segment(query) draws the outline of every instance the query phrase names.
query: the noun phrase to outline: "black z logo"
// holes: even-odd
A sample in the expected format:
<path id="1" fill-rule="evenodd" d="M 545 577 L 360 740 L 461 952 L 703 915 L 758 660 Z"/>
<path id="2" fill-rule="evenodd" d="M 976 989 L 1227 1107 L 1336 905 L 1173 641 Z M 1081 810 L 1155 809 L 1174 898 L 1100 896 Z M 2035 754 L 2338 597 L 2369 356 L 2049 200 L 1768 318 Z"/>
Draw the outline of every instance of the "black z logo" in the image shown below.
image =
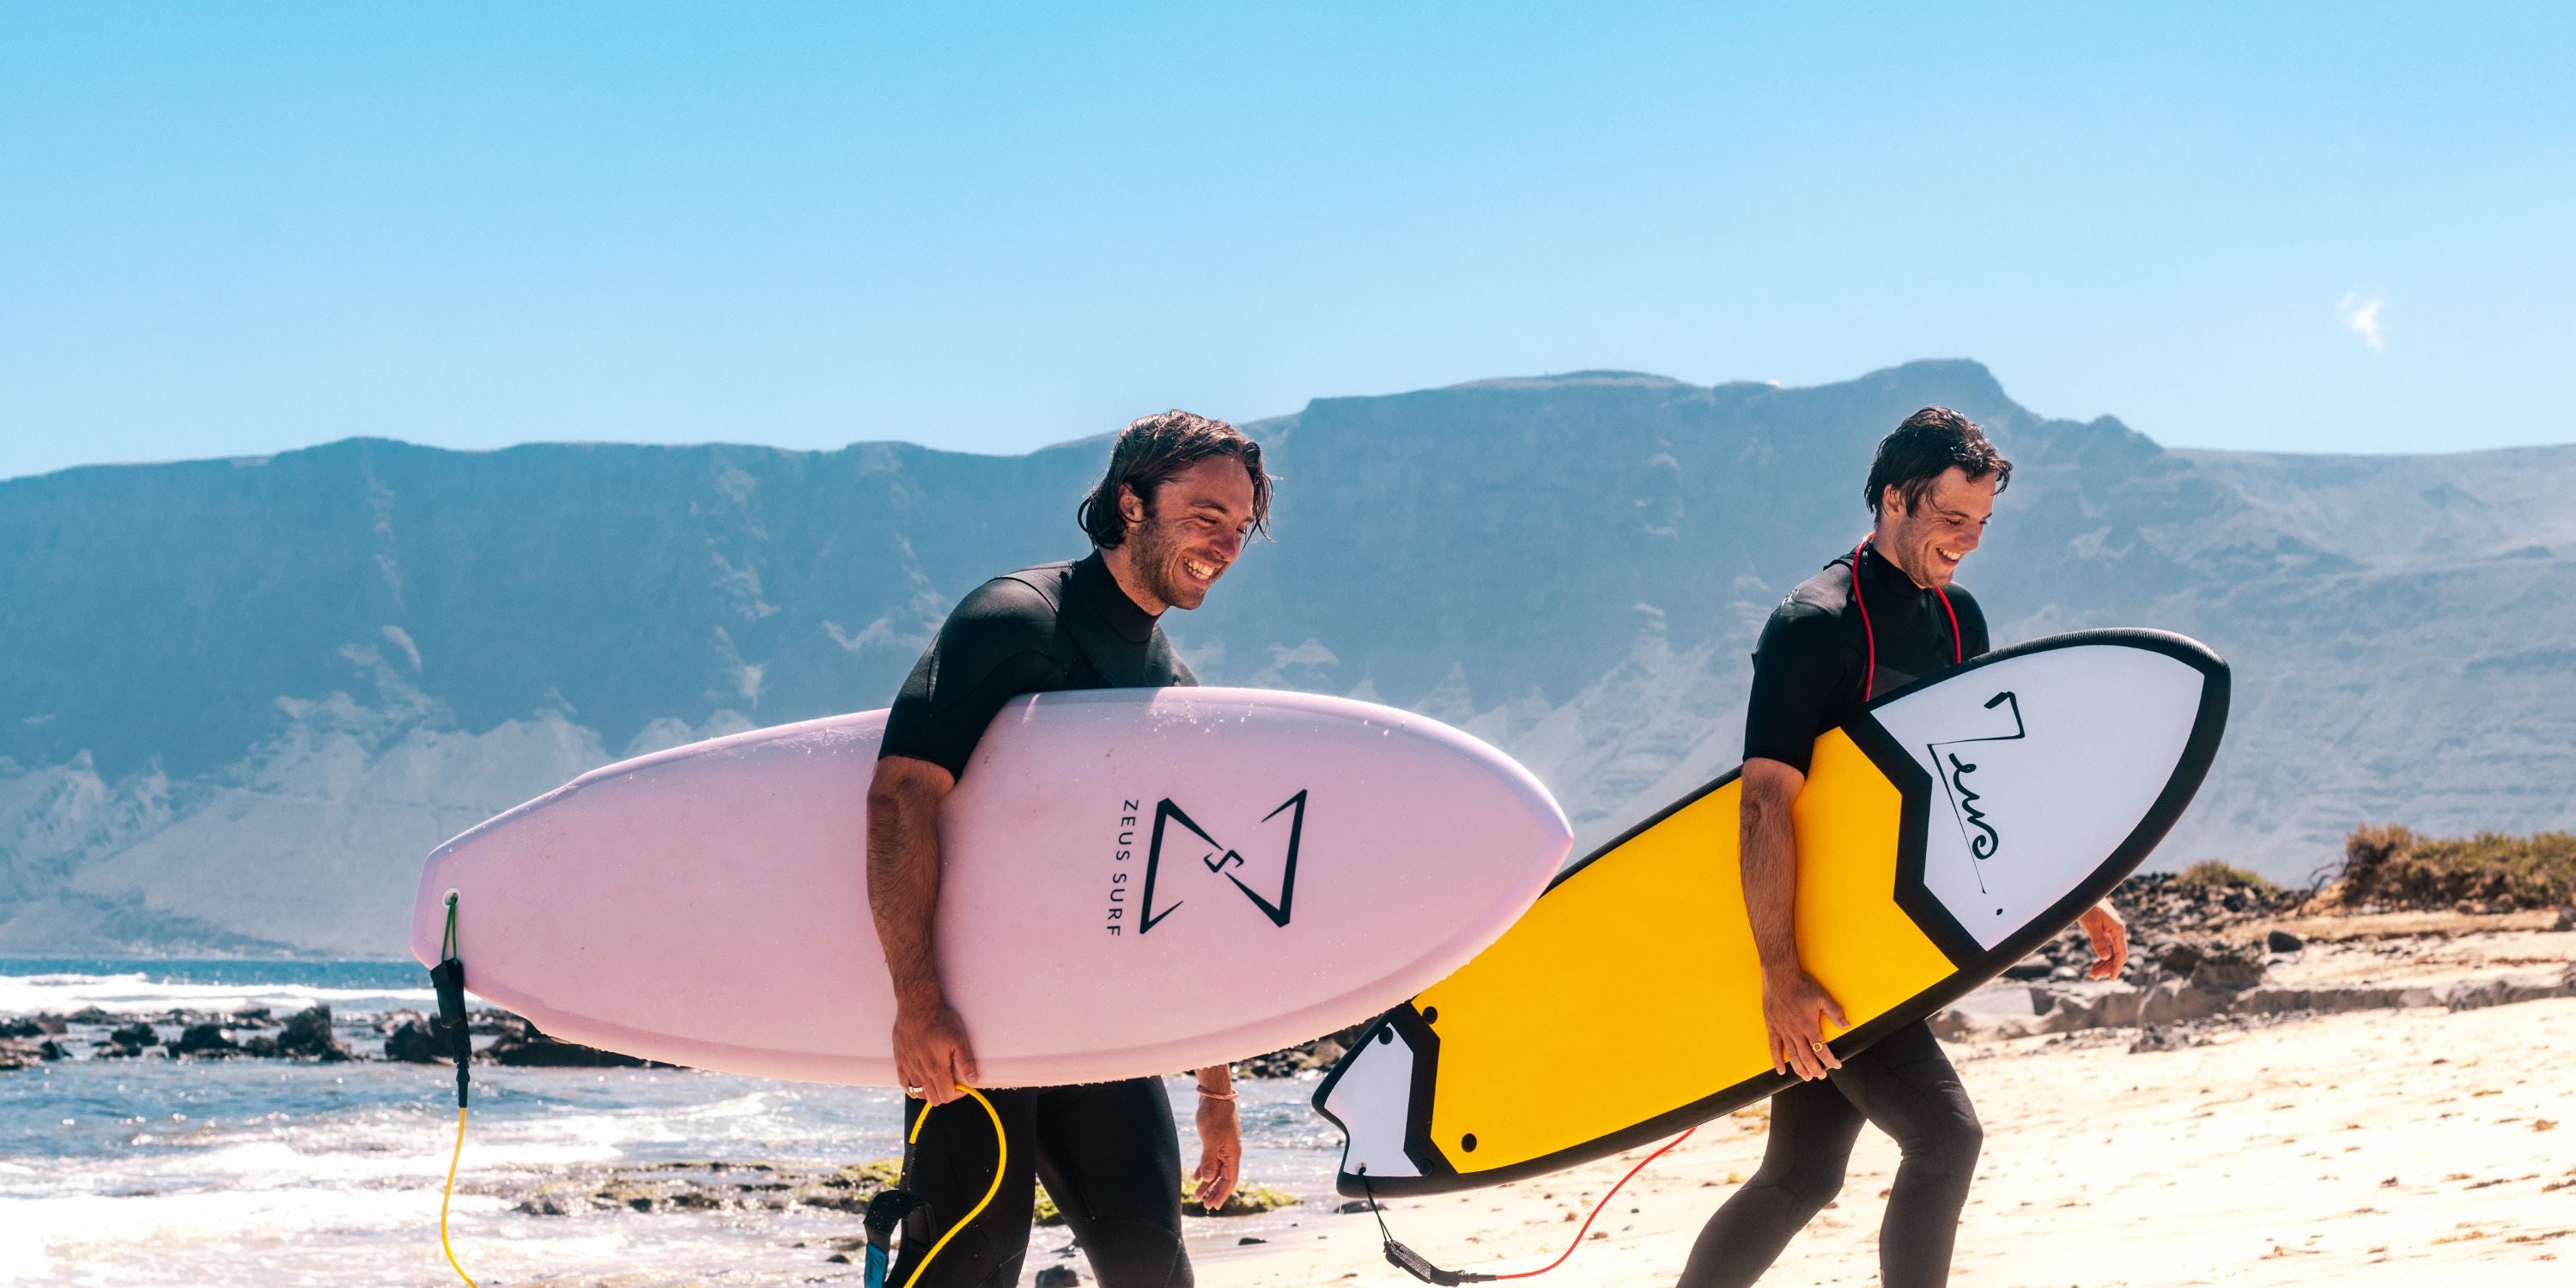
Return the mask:
<path id="1" fill-rule="evenodd" d="M 1154 899 L 1159 869 L 1168 835 L 1177 853 L 1188 848 L 1203 848 L 1198 860 L 1211 873 L 1224 876 L 1276 926 L 1285 927 L 1290 921 L 1307 791 L 1301 790 L 1261 819 L 1265 823 L 1285 812 L 1290 814 L 1289 833 L 1278 898 L 1275 904 L 1242 882 L 1233 870 L 1245 866 L 1241 854 L 1216 840 L 1167 797 L 1158 803 L 1151 837 L 1138 935 L 1144 934 L 1183 905 L 1178 900 L 1157 911 Z M 1170 831 L 1175 822 L 1181 831 Z"/>
<path id="2" fill-rule="evenodd" d="M 1977 765 L 1963 760 L 1958 753 L 1944 749 L 1976 743 L 2021 740 L 2026 732 L 2015 693 L 2004 690 L 1983 704 L 1986 710 L 2007 706 L 2014 726 L 2011 733 L 1927 744 L 1961 831 L 1962 838 L 1975 860 L 1991 859 L 2000 849 L 2000 835 L 1975 803 L 1982 797 L 1967 784 L 1967 776 L 1977 770 Z M 1983 890 L 1981 869 L 1978 880 Z"/>

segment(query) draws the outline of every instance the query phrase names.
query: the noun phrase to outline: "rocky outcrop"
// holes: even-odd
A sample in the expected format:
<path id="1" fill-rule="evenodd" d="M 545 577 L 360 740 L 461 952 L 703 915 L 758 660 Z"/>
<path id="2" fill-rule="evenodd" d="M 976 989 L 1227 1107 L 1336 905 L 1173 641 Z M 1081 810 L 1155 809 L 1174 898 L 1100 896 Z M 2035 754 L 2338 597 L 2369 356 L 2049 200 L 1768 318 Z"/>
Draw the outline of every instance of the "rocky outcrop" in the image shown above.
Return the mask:
<path id="1" fill-rule="evenodd" d="M 378 1029 L 384 1035 L 383 1058 L 389 1061 L 427 1064 L 448 1062 L 443 1047 L 431 1023 L 416 1012 L 403 1010 L 390 1013 L 379 1019 Z"/>
<path id="2" fill-rule="evenodd" d="M 477 1056 L 505 1066 L 598 1068 L 677 1067 L 627 1055 L 557 1040 L 543 1033 L 531 1022 L 511 1016 L 492 1043 Z"/>
<path id="3" fill-rule="evenodd" d="M 1365 1022 L 1296 1046 L 1235 1062 L 1232 1070 L 1239 1076 L 1258 1078 L 1293 1077 L 1306 1072 L 1327 1069 L 1340 1060 L 1350 1045 L 1369 1022 Z"/>
<path id="4" fill-rule="evenodd" d="M 101 1058 L 136 1058 L 144 1054 L 146 1050 L 159 1045 L 162 1040 L 154 1027 L 148 1023 L 137 1021 L 120 1025 L 94 1046 L 95 1054 Z"/>
<path id="5" fill-rule="evenodd" d="M 50 1039 L 34 1040 L 16 1037 L 0 1038 L 0 1071 L 13 1071 L 33 1067 L 48 1062 L 68 1058 L 68 1052 L 57 1042 Z"/>
<path id="6" fill-rule="evenodd" d="M 174 1057 L 205 1058 L 218 1058 L 245 1055 L 246 1051 L 233 1037 L 229 1029 L 222 1024 L 209 1022 L 189 1025 L 178 1038 L 168 1044 L 169 1053 Z"/>
<path id="7" fill-rule="evenodd" d="M 2492 973 L 2464 979 L 2405 984 L 2263 985 L 2234 989 L 2187 979 L 2161 979 L 2143 988 L 2119 984 L 2076 986 L 1993 985 L 1934 1016 L 1934 1034 L 1950 1041 L 1987 1040 L 2128 1027 L 2157 1028 L 2225 1018 L 2431 1007 L 2456 1011 L 2555 998 L 2576 997 L 2576 967 Z"/>

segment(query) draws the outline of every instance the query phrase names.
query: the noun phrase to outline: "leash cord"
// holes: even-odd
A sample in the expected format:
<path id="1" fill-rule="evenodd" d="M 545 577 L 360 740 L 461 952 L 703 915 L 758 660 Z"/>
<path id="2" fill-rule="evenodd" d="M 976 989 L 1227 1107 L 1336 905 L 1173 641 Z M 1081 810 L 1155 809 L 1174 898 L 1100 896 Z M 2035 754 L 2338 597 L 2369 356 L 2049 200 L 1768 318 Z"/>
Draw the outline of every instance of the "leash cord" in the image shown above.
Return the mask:
<path id="1" fill-rule="evenodd" d="M 478 1288 L 475 1282 L 461 1267 L 450 1244 L 448 1230 L 448 1210 L 465 1135 L 467 1109 L 460 1104 L 459 1110 L 457 1138 L 442 1195 L 440 1214 L 440 1233 L 442 1249 L 452 1269 L 471 1288 Z"/>
<path id="2" fill-rule="evenodd" d="M 1502 1274 L 1449 1271 L 1432 1265 L 1425 1258 L 1391 1237 L 1365 1172 L 1360 1177 L 1372 1214 L 1377 1218 L 1388 1261 L 1425 1282 L 1449 1288 L 1456 1285 L 1524 1279 L 1540 1276 L 1561 1266 L 1578 1250 L 1596 1220 L 1620 1189 L 1655 1160 L 1684 1142 L 1697 1131 L 1694 1125 L 1640 1160 L 1599 1199 L 1576 1233 L 1575 1238 L 1555 1260 L 1539 1269 Z"/>
<path id="3" fill-rule="evenodd" d="M 959 1083 L 957 1089 L 979 1104 L 991 1120 L 996 1146 L 995 1175 L 985 1194 L 963 1219 L 950 1226 L 931 1247 L 905 1281 L 904 1288 L 913 1288 L 931 1263 L 956 1235 L 970 1225 L 989 1205 L 997 1195 L 1007 1166 L 1007 1137 L 997 1111 L 988 1099 L 974 1088 Z M 930 1115 L 931 1107 L 926 1106 L 917 1117 L 907 1138 L 907 1146 L 917 1144 L 918 1138 Z"/>

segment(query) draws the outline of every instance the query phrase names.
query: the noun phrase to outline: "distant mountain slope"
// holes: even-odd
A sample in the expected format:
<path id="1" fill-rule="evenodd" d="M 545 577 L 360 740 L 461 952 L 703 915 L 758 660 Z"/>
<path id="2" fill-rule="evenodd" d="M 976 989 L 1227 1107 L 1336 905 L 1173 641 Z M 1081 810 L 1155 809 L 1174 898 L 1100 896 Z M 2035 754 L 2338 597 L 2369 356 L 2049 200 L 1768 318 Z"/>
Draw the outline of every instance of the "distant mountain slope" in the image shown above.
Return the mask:
<path id="1" fill-rule="evenodd" d="M 1258 427 L 1281 477 L 1276 544 L 1255 546 L 1200 613 L 1174 615 L 1169 628 L 1206 680 L 1358 693 L 1458 722 L 1525 759 L 1596 840 L 1737 760 L 1747 650 L 1772 603 L 1864 530 L 1859 484 L 1875 439 L 1916 406 L 1952 404 L 1987 424 L 2019 464 L 1986 547 L 1966 568 L 2004 640 L 2103 623 L 2159 625 L 2199 635 L 2237 663 L 2239 702 L 2218 773 L 2159 861 L 2222 856 L 2299 877 L 2359 818 L 2399 818 L 2439 831 L 2576 824 L 2576 447 L 2407 458 L 2307 458 L 2168 451 L 2113 421 L 2055 422 L 2021 409 L 1973 362 L 1920 362 L 1823 388 L 1703 387 L 1627 372 L 1494 381 L 1383 398 L 1325 399 Z M 419 857 L 445 835 L 608 759 L 733 729 L 882 704 L 954 598 L 992 572 L 1080 552 L 1072 504 L 1102 463 L 1099 441 L 1000 459 L 878 443 L 818 454 L 749 447 L 536 446 L 473 454 L 354 439 L 265 459 L 86 469 L 0 483 L 0 952 L 148 949 L 397 951 Z"/>

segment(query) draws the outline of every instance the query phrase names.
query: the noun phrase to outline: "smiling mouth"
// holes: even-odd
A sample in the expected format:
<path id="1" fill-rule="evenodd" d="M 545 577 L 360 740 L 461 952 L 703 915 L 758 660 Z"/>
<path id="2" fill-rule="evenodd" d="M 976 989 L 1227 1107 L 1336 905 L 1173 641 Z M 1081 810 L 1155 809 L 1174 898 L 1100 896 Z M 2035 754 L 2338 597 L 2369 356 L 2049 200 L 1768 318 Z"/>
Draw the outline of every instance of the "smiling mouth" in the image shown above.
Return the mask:
<path id="1" fill-rule="evenodd" d="M 1192 558 L 1184 558 L 1181 563 L 1185 573 L 1194 580 L 1204 583 L 1212 583 L 1223 569 L 1223 565 L 1210 561 Z"/>

